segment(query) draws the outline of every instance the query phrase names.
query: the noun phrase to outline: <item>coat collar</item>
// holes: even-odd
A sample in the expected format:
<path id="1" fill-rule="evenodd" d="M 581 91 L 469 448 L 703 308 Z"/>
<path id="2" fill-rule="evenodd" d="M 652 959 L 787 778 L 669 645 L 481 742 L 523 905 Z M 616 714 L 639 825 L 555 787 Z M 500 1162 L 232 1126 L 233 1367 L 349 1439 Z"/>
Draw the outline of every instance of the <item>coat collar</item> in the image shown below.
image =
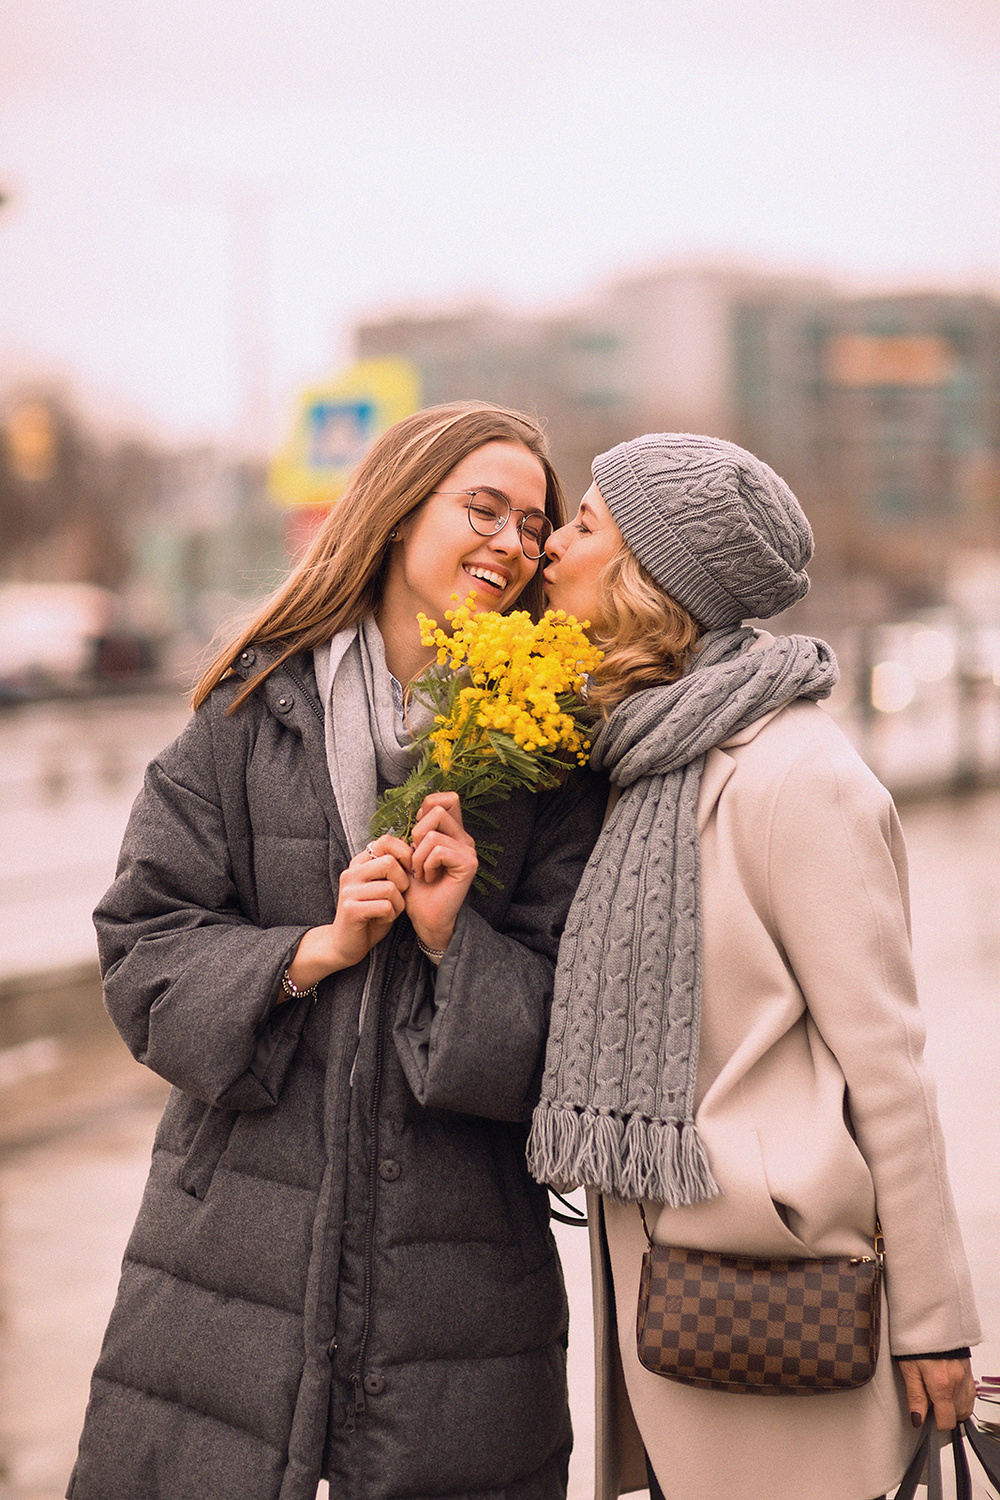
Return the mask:
<path id="1" fill-rule="evenodd" d="M 258 695 L 275 718 L 301 737 L 312 781 L 335 838 L 350 859 L 348 842 L 332 786 L 327 759 L 324 726 L 324 709 L 319 696 L 311 651 L 299 652 L 268 675 L 258 690 Z M 251 643 L 232 663 L 232 672 L 248 682 L 280 654 L 277 647 L 271 644 Z"/>
<path id="2" fill-rule="evenodd" d="M 311 652 L 300 652 L 275 669 L 263 680 L 258 691 L 269 710 L 286 723 L 296 723 L 303 734 L 314 725 L 322 731 L 323 709 L 319 697 Z M 250 681 L 281 654 L 274 644 L 250 643 L 232 663 L 232 672 L 245 681 Z"/>
<path id="3" fill-rule="evenodd" d="M 699 792 L 698 815 L 699 832 L 703 831 L 717 803 L 726 784 L 736 769 L 736 759 L 726 752 L 752 742 L 770 721 L 785 710 L 786 704 L 771 710 L 738 731 L 707 755 Z M 774 636 L 761 630 L 749 650 L 761 650 L 773 642 Z"/>

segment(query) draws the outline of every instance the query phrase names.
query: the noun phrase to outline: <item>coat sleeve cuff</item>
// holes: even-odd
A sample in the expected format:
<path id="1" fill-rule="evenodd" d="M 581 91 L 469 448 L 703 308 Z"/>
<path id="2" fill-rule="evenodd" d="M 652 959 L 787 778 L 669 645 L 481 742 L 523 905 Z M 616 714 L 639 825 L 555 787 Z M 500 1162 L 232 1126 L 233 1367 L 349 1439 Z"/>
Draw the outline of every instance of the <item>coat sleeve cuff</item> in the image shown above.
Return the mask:
<path id="1" fill-rule="evenodd" d="M 929 1360 L 962 1359 L 971 1358 L 971 1349 L 968 1345 L 959 1348 L 941 1352 L 898 1355 L 892 1357 L 898 1360 Z"/>

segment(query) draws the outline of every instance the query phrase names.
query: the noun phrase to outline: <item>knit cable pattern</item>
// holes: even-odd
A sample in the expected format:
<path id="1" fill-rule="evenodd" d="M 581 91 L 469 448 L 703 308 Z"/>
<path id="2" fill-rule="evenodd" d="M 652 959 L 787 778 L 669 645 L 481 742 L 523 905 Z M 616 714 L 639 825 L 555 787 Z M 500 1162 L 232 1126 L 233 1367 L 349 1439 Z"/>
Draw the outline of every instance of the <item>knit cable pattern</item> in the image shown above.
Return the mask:
<path id="1" fill-rule="evenodd" d="M 687 607 L 703 625 L 719 628 L 735 626 L 743 619 L 772 617 L 806 594 L 809 584 L 805 568 L 812 554 L 813 540 L 809 523 L 788 486 L 767 464 L 733 443 L 700 435 L 669 433 L 648 435 L 626 442 L 595 458 L 592 469 L 602 495 L 632 551 L 667 592 Z"/>
<path id="2" fill-rule="evenodd" d="M 711 632 L 690 671 L 678 682 L 637 693 L 617 707 L 595 741 L 591 762 L 623 790 L 588 863 L 566 923 L 559 955 L 541 1100 L 534 1113 L 527 1155 L 533 1176 L 561 1189 L 584 1184 L 621 1200 L 644 1198 L 676 1205 L 714 1196 L 718 1189 L 692 1117 L 700 1027 L 701 980 L 700 855 L 696 808 L 706 752 L 757 719 L 799 697 L 825 698 L 838 678 L 836 662 L 826 643 L 801 636 L 783 637 L 752 651 L 755 632 L 742 629 Z"/>

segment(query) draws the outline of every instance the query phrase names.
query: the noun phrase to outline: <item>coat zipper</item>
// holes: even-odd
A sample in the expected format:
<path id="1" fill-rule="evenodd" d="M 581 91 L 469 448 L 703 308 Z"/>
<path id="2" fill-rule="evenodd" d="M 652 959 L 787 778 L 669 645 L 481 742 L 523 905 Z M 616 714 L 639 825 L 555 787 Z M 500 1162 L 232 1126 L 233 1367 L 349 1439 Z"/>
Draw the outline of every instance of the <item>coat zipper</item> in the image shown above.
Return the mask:
<path id="1" fill-rule="evenodd" d="M 363 1376 L 371 1325 L 379 1138 L 378 1123 L 382 1084 L 386 1002 L 398 939 L 398 935 L 393 933 L 378 1001 L 375 1068 L 370 1115 L 370 1147 L 368 1177 L 368 1198 L 364 1245 L 364 1309 L 361 1340 L 357 1362 L 352 1373 L 353 1401 L 349 1404 L 345 1424 L 345 1432 L 351 1434 L 363 1423 L 366 1409 L 363 1382 Z M 303 693 L 320 725 L 326 727 L 323 708 L 294 670 L 285 662 L 285 670 Z"/>
<path id="2" fill-rule="evenodd" d="M 375 1067 L 370 1110 L 370 1142 L 368 1172 L 368 1198 L 364 1240 L 363 1321 L 358 1356 L 351 1378 L 353 1401 L 348 1407 L 345 1431 L 352 1434 L 363 1421 L 365 1413 L 363 1378 L 371 1326 L 373 1291 L 375 1234 L 379 1145 L 379 1115 L 381 1098 L 386 1027 L 386 1003 L 399 935 L 393 932 L 378 1000 Z"/>
<path id="3" fill-rule="evenodd" d="M 295 670 L 286 662 L 283 669 L 303 694 L 320 725 L 325 727 L 325 718 L 322 705 Z"/>

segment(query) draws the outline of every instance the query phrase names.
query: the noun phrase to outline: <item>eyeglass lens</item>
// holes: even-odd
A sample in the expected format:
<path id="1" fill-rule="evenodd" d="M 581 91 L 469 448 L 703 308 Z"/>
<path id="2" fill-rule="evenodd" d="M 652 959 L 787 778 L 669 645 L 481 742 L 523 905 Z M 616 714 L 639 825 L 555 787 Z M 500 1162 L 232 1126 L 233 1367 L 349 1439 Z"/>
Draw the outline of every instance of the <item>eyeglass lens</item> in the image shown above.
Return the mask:
<path id="1" fill-rule="evenodd" d="M 486 536 L 492 535 L 501 530 L 507 522 L 511 514 L 511 508 L 507 500 L 481 492 L 471 492 L 467 508 L 471 525 L 478 534 Z M 525 556 L 533 560 L 540 558 L 544 552 L 545 545 L 553 530 L 551 521 L 541 512 L 529 512 L 521 517 L 517 528 Z"/>

